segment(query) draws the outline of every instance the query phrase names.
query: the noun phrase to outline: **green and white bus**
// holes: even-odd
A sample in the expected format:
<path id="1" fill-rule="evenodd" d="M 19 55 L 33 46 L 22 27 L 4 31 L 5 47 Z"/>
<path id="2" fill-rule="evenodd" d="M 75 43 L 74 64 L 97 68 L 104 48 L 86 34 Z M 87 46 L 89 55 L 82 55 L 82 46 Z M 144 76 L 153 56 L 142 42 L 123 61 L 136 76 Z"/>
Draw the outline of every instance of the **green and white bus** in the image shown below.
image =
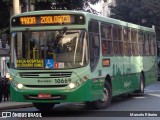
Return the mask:
<path id="1" fill-rule="evenodd" d="M 106 107 L 110 104 L 112 97 L 123 94 L 135 92 L 140 93 L 144 93 L 144 87 L 156 81 L 157 77 L 156 44 L 155 31 L 154 27 L 150 28 L 145 27 L 114 19 L 95 15 L 90 13 L 80 11 L 58 10 L 35 11 L 29 12 L 16 15 L 11 18 L 11 43 L 10 64 L 11 88 L 11 100 L 21 102 L 32 102 L 35 107 L 40 110 L 51 110 L 55 104 L 67 102 L 84 102 L 93 106 L 98 109 Z"/>

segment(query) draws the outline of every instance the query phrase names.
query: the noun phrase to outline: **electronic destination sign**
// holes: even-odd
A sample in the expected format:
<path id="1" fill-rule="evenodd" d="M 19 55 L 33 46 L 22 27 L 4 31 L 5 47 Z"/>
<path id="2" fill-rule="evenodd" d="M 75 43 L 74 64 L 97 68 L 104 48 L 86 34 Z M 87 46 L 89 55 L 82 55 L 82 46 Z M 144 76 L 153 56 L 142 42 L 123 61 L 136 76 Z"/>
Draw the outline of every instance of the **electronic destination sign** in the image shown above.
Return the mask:
<path id="1" fill-rule="evenodd" d="M 74 25 L 72 24 L 77 25 L 83 25 L 85 23 L 85 19 L 83 15 L 77 14 L 61 14 L 57 15 L 53 14 L 55 15 L 36 15 L 26 16 L 14 17 L 12 18 L 11 23 L 12 27 L 20 26 L 24 27 L 22 26 L 36 26 L 51 25 Z"/>

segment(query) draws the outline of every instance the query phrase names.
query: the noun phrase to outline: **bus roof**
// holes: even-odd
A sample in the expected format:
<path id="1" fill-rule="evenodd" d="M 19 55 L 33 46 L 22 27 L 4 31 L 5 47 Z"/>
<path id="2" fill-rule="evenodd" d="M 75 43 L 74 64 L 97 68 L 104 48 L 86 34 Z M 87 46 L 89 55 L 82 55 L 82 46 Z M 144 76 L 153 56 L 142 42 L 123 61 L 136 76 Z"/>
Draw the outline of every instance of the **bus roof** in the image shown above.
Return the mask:
<path id="1" fill-rule="evenodd" d="M 88 20 L 92 19 L 102 21 L 100 22 L 105 22 L 109 24 L 114 24 L 118 26 L 128 27 L 131 28 L 141 30 L 152 32 L 155 32 L 155 30 L 154 26 L 151 28 L 135 24 L 123 21 L 116 19 L 111 18 L 103 16 L 99 16 L 88 12 L 83 11 L 69 10 L 43 10 L 39 11 L 34 11 L 26 12 L 12 16 L 14 17 L 23 16 L 30 15 L 34 15 L 49 14 L 47 15 L 55 13 L 58 14 L 67 14 L 65 13 L 74 14 L 81 14 L 85 15 L 85 16 L 87 19 Z"/>

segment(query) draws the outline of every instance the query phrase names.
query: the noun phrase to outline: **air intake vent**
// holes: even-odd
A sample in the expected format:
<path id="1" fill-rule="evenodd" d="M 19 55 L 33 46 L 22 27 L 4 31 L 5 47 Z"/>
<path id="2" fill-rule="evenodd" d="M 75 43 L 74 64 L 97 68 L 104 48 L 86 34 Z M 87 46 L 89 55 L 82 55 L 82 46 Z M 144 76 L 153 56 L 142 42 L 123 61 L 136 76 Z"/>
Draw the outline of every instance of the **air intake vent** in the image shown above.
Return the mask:
<path id="1" fill-rule="evenodd" d="M 73 72 L 20 72 L 19 74 L 21 78 L 64 78 L 71 77 L 72 73 Z"/>

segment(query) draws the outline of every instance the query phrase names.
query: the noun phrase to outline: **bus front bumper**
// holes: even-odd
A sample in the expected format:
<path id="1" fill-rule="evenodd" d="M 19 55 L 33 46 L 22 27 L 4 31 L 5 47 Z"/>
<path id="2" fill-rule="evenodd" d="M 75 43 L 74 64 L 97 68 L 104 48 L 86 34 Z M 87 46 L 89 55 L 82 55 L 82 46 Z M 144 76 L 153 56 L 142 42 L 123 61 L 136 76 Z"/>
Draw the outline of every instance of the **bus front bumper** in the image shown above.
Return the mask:
<path id="1" fill-rule="evenodd" d="M 11 99 L 12 101 L 21 102 L 50 102 L 55 103 L 72 102 L 80 102 L 91 101 L 91 92 L 89 88 L 90 88 L 90 79 L 83 84 L 82 85 L 72 89 L 67 87 L 61 88 L 36 88 L 20 89 L 16 88 L 12 83 L 10 86 L 11 95 Z"/>

